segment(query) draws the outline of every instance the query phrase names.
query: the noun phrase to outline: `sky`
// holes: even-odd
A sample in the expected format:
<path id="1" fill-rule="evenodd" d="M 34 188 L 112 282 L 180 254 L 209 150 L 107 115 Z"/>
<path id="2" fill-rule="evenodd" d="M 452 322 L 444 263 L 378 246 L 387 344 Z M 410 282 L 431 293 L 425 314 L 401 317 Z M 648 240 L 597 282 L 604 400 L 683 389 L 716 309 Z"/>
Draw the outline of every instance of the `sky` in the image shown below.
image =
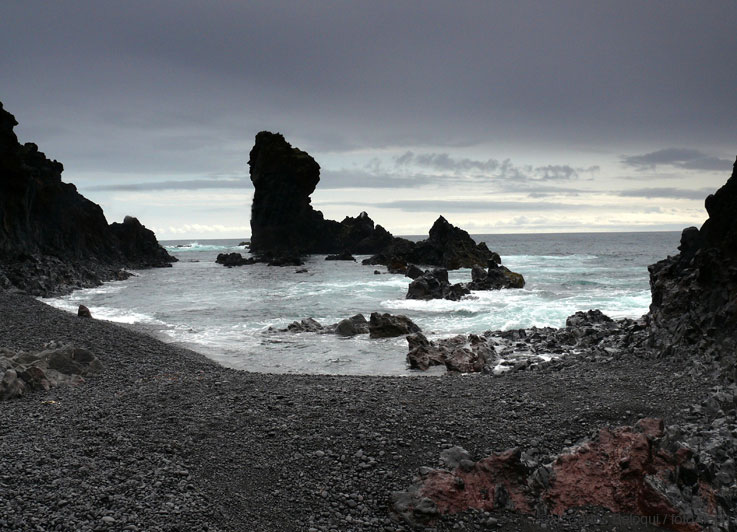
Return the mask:
<path id="1" fill-rule="evenodd" d="M 733 0 L 493 1 L 208 1 L 4 0 L 0 5 L 0 100 L 19 122 L 15 130 L 21 142 L 35 142 L 48 157 L 64 163 L 63 181 L 74 183 L 82 194 L 102 206 L 110 223 L 134 214 L 162 240 L 249 237 L 252 190 L 246 161 L 257 131 L 281 131 L 292 145 L 309 152 L 321 166 L 321 179 L 311 201 L 326 217 L 339 220 L 363 211 L 396 235 L 422 235 L 440 214 L 473 234 L 610 231 L 678 230 L 705 221 L 704 198 L 727 180 L 737 153 L 737 5 Z"/>

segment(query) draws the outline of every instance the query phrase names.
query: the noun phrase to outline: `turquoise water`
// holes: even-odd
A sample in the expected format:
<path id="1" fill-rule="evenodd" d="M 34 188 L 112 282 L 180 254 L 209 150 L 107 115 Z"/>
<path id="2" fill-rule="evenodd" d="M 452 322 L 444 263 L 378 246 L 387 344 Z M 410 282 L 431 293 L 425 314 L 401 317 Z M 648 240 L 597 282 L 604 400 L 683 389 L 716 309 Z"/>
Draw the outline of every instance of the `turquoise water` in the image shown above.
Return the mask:
<path id="1" fill-rule="evenodd" d="M 524 275 L 527 282 L 525 289 L 477 292 L 460 301 L 420 301 L 404 299 L 410 279 L 400 275 L 374 274 L 375 267 L 358 263 L 325 261 L 323 255 L 311 256 L 306 262 L 307 273 L 297 273 L 294 267 L 276 268 L 260 264 L 228 269 L 213 262 L 218 253 L 236 251 L 246 254 L 239 240 L 162 241 L 169 251 L 181 260 L 171 268 L 136 272 L 136 277 L 44 301 L 57 307 L 75 312 L 79 303 L 88 306 L 96 318 L 142 324 L 167 341 L 182 343 L 228 366 L 260 372 L 401 375 L 412 374 L 405 366 L 407 347 L 405 338 L 372 340 L 365 335 L 346 339 L 332 335 L 279 333 L 268 330 L 283 328 L 293 321 L 311 317 L 326 325 L 360 312 L 366 316 L 375 311 L 409 315 L 431 339 L 464 333 L 535 326 L 564 326 L 566 317 L 577 311 L 597 308 L 613 317 L 638 317 L 647 312 L 650 298 L 647 265 L 677 252 L 679 232 L 651 233 L 605 233 L 542 235 L 474 235 L 475 240 L 485 242 L 502 256 L 503 264 Z M 451 282 L 470 281 L 470 269 L 450 272 Z"/>

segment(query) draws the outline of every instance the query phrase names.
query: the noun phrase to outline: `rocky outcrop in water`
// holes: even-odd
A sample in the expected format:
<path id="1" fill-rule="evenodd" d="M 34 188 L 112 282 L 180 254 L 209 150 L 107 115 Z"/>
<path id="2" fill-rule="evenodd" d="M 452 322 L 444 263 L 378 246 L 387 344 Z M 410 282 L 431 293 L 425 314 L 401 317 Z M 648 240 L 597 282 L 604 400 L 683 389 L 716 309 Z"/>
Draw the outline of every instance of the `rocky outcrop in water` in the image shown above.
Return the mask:
<path id="1" fill-rule="evenodd" d="M 255 189 L 251 212 L 251 250 L 260 260 L 274 262 L 275 257 L 287 256 L 291 257 L 316 253 L 374 253 L 397 240 L 387 231 L 374 223 L 365 212 L 354 218 L 348 216 L 341 222 L 325 219 L 322 213 L 312 207 L 310 196 L 314 191 L 320 179 L 320 166 L 309 154 L 290 145 L 281 134 L 264 131 L 257 134 L 249 159 L 250 177 Z"/>
<path id="2" fill-rule="evenodd" d="M 476 291 L 498 290 L 504 288 L 523 288 L 525 284 L 524 278 L 521 274 L 513 272 L 503 266 L 498 265 L 494 260 L 489 260 L 488 271 L 475 264 L 472 269 L 472 281 L 468 283 L 460 283 L 450 284 L 447 270 L 443 268 L 437 268 L 417 274 L 422 271 L 410 264 L 405 275 L 414 278 L 408 288 L 406 299 L 418 299 L 422 300 L 439 299 L 444 299 L 456 301 Z"/>
<path id="3" fill-rule="evenodd" d="M 146 229 L 134 218 L 128 218 L 121 224 L 108 225 L 101 208 L 78 193 L 75 186 L 61 181 L 63 165 L 57 161 L 48 159 L 33 143 L 20 144 L 13 130 L 17 123 L 14 116 L 6 111 L 0 102 L 0 286 L 17 288 L 35 295 L 49 295 L 97 285 L 104 280 L 124 278 L 126 274 L 119 272 L 123 268 L 144 268 L 170 265 L 175 259 L 159 246 L 152 232 Z"/>
<path id="4" fill-rule="evenodd" d="M 416 277 L 409 285 L 405 299 L 417 299 L 421 300 L 442 299 L 446 299 L 455 301 L 459 300 L 463 297 L 470 294 L 470 290 L 461 283 L 450 284 L 447 270 L 443 268 L 438 268 L 424 272 L 421 276 Z"/>
<path id="5" fill-rule="evenodd" d="M 449 223 L 444 217 L 440 216 L 435 222 L 430 230 L 427 239 L 414 243 L 404 239 L 399 239 L 384 249 L 379 253 L 363 261 L 364 264 L 379 264 L 386 265 L 402 263 L 406 266 L 409 263 L 441 267 L 447 269 L 471 268 L 474 264 L 486 264 L 492 261 L 497 264 L 502 263 L 499 255 L 489 250 L 484 242 L 477 244 L 467 232 Z"/>
<path id="6" fill-rule="evenodd" d="M 701 362 L 713 366 L 722 378 L 732 382 L 737 381 L 737 218 L 734 214 L 737 210 L 737 161 L 731 177 L 717 192 L 706 198 L 705 205 L 709 217 L 700 229 L 691 226 L 683 231 L 678 255 L 663 260 L 649 267 L 652 302 L 648 317 L 651 334 L 651 345 L 664 356 L 699 357 Z"/>

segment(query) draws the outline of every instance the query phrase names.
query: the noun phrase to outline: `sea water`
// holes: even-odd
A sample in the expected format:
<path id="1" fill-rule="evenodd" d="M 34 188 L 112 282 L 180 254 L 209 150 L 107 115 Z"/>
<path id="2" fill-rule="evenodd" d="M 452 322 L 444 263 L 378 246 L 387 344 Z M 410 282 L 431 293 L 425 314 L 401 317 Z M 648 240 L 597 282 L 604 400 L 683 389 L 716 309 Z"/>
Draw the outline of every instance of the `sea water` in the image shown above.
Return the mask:
<path id="1" fill-rule="evenodd" d="M 501 255 L 504 265 L 526 277 L 526 288 L 475 292 L 460 301 L 435 300 L 425 301 L 405 299 L 410 278 L 386 273 L 384 266 L 361 266 L 362 256 L 356 256 L 357 262 L 325 261 L 325 255 L 310 256 L 302 267 L 271 267 L 261 264 L 227 268 L 214 262 L 218 253 L 233 252 L 249 253 L 237 240 L 163 241 L 162 245 L 180 260 L 170 268 L 136 271 L 132 278 L 43 301 L 74 313 L 81 303 L 90 308 L 94 318 L 138 324 L 162 339 L 187 346 L 227 366 L 258 372 L 382 375 L 414 375 L 406 366 L 407 341 L 402 337 L 391 339 L 370 339 L 366 334 L 347 339 L 330 334 L 280 332 L 290 323 L 310 316 L 325 326 L 359 313 L 383 312 L 408 315 L 430 339 L 492 330 L 565 325 L 567 315 L 595 308 L 614 318 L 637 318 L 647 312 L 651 300 L 647 266 L 677 252 L 679 232 L 601 233 L 510 235 L 474 235 L 476 242 L 482 241 Z M 471 281 L 470 268 L 448 272 L 451 282 Z"/>

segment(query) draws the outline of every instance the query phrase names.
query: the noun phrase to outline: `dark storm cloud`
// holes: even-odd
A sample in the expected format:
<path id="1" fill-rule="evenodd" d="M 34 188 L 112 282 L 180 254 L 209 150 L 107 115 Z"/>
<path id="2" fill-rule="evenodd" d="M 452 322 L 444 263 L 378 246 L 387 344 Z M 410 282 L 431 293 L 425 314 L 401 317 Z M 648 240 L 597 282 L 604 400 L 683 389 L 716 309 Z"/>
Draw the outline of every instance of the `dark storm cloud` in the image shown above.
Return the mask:
<path id="1" fill-rule="evenodd" d="M 732 165 L 732 161 L 705 154 L 701 150 L 682 148 L 668 148 L 640 155 L 622 156 L 621 160 L 624 165 L 632 167 L 639 170 L 654 170 L 660 165 L 667 165 L 683 169 L 692 170 L 719 171 L 726 171 L 730 169 Z"/>
<path id="2" fill-rule="evenodd" d="M 484 2 L 428 0 L 419 4 L 379 0 L 371 2 L 224 1 L 115 1 L 85 0 L 48 2 L 8 0 L 0 8 L 0 99 L 20 118 L 22 134 L 73 167 L 111 166 L 124 170 L 136 162 L 141 169 L 165 167 L 229 170 L 244 164 L 254 134 L 261 129 L 278 129 L 310 153 L 372 147 L 465 146 L 494 141 L 611 147 L 624 143 L 691 145 L 731 147 L 737 115 L 733 92 L 737 84 L 737 4 L 733 2 L 646 1 Z M 164 151 L 157 151 L 157 139 L 172 135 Z M 229 147 L 235 138 L 243 143 L 236 151 Z M 180 131 L 187 137 L 177 144 Z"/>
<path id="3" fill-rule="evenodd" d="M 702 200 L 710 194 L 714 192 L 714 190 L 706 188 L 695 190 L 680 189 L 678 188 L 662 187 L 664 188 L 645 188 L 626 190 L 619 192 L 619 196 L 625 197 L 644 198 L 649 199 L 656 198 L 679 199 Z"/>

